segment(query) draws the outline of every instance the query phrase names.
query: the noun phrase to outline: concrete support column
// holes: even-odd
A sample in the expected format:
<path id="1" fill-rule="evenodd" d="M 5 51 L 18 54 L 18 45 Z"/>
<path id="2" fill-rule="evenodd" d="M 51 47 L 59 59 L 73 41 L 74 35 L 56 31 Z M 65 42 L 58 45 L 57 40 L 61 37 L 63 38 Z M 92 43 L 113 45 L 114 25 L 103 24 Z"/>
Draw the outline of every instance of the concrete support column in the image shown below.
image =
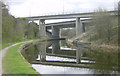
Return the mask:
<path id="1" fill-rule="evenodd" d="M 82 23 L 82 27 L 84 33 L 85 31 L 85 23 Z"/>
<path id="2" fill-rule="evenodd" d="M 82 34 L 83 32 L 83 25 L 81 21 L 80 22 L 80 18 L 76 18 L 76 36 L 78 36 Z"/>
<path id="3" fill-rule="evenodd" d="M 52 26 L 52 37 L 56 39 L 59 38 L 60 38 L 60 28 L 56 26 Z"/>
<path id="4" fill-rule="evenodd" d="M 43 38 L 46 36 L 46 29 L 45 24 L 45 20 L 41 19 L 40 21 L 39 19 L 39 29 L 40 37 Z"/>

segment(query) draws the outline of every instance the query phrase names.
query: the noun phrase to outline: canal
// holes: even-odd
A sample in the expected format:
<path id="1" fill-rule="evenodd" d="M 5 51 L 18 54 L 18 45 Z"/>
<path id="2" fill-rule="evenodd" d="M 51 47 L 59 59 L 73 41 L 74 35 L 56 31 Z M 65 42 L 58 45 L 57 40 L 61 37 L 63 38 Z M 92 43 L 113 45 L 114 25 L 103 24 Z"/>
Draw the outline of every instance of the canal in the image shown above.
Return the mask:
<path id="1" fill-rule="evenodd" d="M 72 46 L 67 44 L 65 40 L 60 40 L 62 41 L 56 40 L 52 40 L 54 41 L 47 41 L 41 42 L 35 45 L 32 45 L 22 50 L 21 53 L 24 57 L 32 66 L 35 70 L 41 74 L 117 74 L 118 68 L 118 56 L 117 51 L 113 50 L 102 50 L 98 48 L 95 49 L 83 46 Z"/>

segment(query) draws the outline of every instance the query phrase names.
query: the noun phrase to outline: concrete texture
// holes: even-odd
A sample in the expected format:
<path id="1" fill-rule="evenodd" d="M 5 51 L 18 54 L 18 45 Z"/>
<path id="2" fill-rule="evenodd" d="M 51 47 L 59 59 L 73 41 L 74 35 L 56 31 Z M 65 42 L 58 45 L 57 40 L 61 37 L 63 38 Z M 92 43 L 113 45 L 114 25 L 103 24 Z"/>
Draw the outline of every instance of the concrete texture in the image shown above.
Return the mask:
<path id="1" fill-rule="evenodd" d="M 60 32 L 60 28 L 58 27 L 53 26 L 52 29 L 52 37 L 56 39 L 60 38 L 60 34 L 61 36 Z"/>
<path id="2" fill-rule="evenodd" d="M 45 20 L 39 20 L 39 27 L 40 37 L 43 38 L 46 36 L 46 29 L 45 24 Z"/>

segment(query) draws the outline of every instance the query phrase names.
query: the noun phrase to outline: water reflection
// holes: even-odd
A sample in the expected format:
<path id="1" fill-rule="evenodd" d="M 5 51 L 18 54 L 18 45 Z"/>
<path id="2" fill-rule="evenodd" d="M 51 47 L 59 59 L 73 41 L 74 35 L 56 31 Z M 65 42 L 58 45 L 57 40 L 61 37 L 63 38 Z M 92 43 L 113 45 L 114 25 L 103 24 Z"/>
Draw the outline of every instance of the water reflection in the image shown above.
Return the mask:
<path id="1" fill-rule="evenodd" d="M 90 49 L 86 49 L 81 47 L 75 47 L 69 46 L 64 42 L 66 41 L 51 41 L 47 42 L 42 42 L 36 45 L 30 46 L 30 47 L 26 49 L 21 52 L 22 54 L 28 62 L 32 64 L 33 68 L 34 68 L 42 74 L 46 73 L 49 74 L 51 73 L 54 74 L 72 74 L 78 73 L 76 74 L 83 74 L 82 72 L 83 68 L 85 72 L 83 73 L 92 74 L 102 74 L 109 73 L 114 74 L 112 73 L 117 73 L 118 64 L 117 60 L 118 60 L 117 52 L 111 51 L 105 51 L 98 49 L 93 49 L 95 50 L 88 48 Z M 48 70 L 46 69 L 51 69 L 51 72 L 49 73 Z M 55 68 L 58 67 L 59 67 L 59 69 Z M 74 68 L 74 72 L 72 72 L 73 70 Z M 57 71 L 59 72 L 54 72 Z M 42 70 L 41 68 L 42 66 Z M 69 69 L 69 73 L 68 71 Z"/>
<path id="2" fill-rule="evenodd" d="M 41 44 L 39 46 L 38 44 L 39 51 L 39 55 L 41 63 L 42 61 L 46 61 L 46 44 Z"/>

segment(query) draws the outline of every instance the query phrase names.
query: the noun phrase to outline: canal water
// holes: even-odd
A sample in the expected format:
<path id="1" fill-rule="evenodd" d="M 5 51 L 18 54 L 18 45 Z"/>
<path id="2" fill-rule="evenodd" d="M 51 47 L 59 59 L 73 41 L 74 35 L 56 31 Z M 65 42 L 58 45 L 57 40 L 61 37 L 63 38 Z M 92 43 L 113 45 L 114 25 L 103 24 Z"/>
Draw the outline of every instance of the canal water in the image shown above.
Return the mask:
<path id="1" fill-rule="evenodd" d="M 21 52 L 24 57 L 32 66 L 35 70 L 41 74 L 117 74 L 118 68 L 118 56 L 117 51 L 113 50 L 102 50 L 98 48 L 95 49 L 84 46 L 71 46 L 67 44 L 65 40 L 57 41 L 59 40 L 53 41 L 47 41 L 41 42 L 35 45 L 32 45 L 28 47 L 21 51 Z"/>

